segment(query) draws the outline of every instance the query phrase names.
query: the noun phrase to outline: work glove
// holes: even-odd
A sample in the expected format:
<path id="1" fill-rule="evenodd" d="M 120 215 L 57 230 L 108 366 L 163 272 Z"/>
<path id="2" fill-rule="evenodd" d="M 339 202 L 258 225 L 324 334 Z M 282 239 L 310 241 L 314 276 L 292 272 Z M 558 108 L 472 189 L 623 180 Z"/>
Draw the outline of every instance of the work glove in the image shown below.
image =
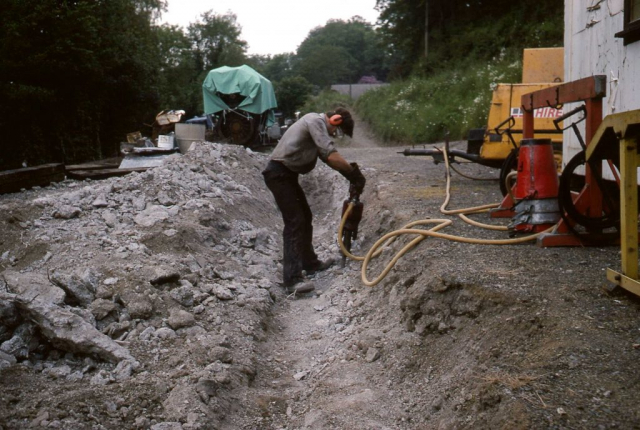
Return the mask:
<path id="1" fill-rule="evenodd" d="M 357 163 L 350 163 L 353 169 L 349 172 L 345 172 L 339 171 L 353 186 L 357 195 L 362 193 L 366 183 L 366 179 L 361 172 Z"/>

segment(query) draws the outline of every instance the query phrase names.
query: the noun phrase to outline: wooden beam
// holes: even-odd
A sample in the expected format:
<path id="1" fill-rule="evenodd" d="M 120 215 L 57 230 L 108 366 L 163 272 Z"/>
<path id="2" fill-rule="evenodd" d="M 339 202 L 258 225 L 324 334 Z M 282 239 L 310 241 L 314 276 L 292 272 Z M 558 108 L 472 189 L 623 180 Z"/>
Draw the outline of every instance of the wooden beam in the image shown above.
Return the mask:
<path id="1" fill-rule="evenodd" d="M 112 177 L 117 177 L 126 175 L 133 172 L 143 172 L 149 169 L 147 167 L 140 167 L 136 168 L 111 169 L 89 170 L 77 170 L 68 172 L 68 177 L 72 179 L 81 180 L 88 179 L 97 180 L 106 179 Z"/>
<path id="2" fill-rule="evenodd" d="M 81 170 L 95 170 L 112 168 L 114 169 L 119 167 L 120 163 L 111 163 L 107 164 L 93 163 L 82 164 L 70 165 L 65 165 L 65 169 L 67 172 Z"/>
<path id="3" fill-rule="evenodd" d="M 59 163 L 52 163 L 43 165 L 18 169 L 0 172 L 0 194 L 18 192 L 22 189 L 29 189 L 35 186 L 46 186 L 53 182 L 58 182 L 65 179 L 65 169 L 63 164 Z"/>
<path id="4" fill-rule="evenodd" d="M 543 107 L 556 107 L 562 104 L 606 97 L 606 75 L 597 75 L 570 82 L 569 82 L 522 95 L 521 99 L 522 107 L 526 111 Z"/>

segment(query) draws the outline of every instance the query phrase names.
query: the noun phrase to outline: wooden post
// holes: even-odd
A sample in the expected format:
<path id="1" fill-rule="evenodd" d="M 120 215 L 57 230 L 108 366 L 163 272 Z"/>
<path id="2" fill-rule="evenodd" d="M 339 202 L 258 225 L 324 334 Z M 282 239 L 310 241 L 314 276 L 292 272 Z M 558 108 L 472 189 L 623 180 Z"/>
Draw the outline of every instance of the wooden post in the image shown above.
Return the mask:
<path id="1" fill-rule="evenodd" d="M 634 279 L 638 279 L 638 209 L 637 176 L 638 159 L 637 155 L 638 139 L 634 136 L 620 139 L 620 165 L 622 181 L 620 189 L 620 213 L 624 215 L 621 219 L 621 265 L 623 274 L 628 277 Z"/>

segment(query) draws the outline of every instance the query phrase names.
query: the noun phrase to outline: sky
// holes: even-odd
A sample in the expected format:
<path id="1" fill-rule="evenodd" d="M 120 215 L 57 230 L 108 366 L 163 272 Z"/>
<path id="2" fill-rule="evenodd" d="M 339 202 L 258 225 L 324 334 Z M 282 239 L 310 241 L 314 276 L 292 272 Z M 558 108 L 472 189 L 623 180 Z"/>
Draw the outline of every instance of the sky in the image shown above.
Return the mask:
<path id="1" fill-rule="evenodd" d="M 202 13 L 211 10 L 218 14 L 224 14 L 231 10 L 237 17 L 237 22 L 242 29 L 241 38 L 248 43 L 248 54 L 269 55 L 294 52 L 313 28 L 325 25 L 329 19 L 338 19 L 347 20 L 357 14 L 374 25 L 379 15 L 374 8 L 377 0 L 179 0 L 168 0 L 168 11 L 162 15 L 162 22 L 181 26 L 185 28 L 191 23 L 197 21 Z"/>

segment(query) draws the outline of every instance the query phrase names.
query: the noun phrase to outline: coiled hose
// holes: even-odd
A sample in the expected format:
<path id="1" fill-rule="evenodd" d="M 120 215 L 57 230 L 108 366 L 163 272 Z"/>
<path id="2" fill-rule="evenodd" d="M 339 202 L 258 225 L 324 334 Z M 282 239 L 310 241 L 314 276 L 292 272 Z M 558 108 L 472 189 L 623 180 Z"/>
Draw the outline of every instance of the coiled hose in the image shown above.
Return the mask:
<path id="1" fill-rule="evenodd" d="M 438 232 L 454 222 L 448 219 L 424 219 L 411 222 L 399 229 L 386 234 L 376 241 L 364 256 L 356 256 L 346 249 L 342 240 L 342 232 L 347 219 L 355 204 L 350 203 L 341 220 L 338 230 L 338 244 L 344 255 L 353 260 L 362 261 L 361 278 L 364 285 L 372 287 L 384 279 L 400 258 L 429 236 L 464 243 L 490 245 L 513 245 L 537 239 L 541 235 L 555 229 L 555 225 L 539 233 L 512 239 L 483 239 L 462 237 Z M 457 215 L 464 221 L 477 227 L 494 230 L 506 231 L 508 227 L 480 223 L 472 220 L 465 215 L 483 213 L 499 206 L 499 204 L 491 204 L 455 210 L 446 210 L 451 196 L 450 192 L 451 182 L 450 167 L 446 147 L 444 159 L 446 166 L 446 198 L 440 208 L 440 212 L 446 215 Z M 367 268 L 370 261 L 381 254 L 385 246 L 390 245 L 400 235 L 418 235 L 397 252 L 378 277 L 372 280 L 367 279 Z M 436 224 L 428 230 L 413 228 L 414 226 Z"/>

